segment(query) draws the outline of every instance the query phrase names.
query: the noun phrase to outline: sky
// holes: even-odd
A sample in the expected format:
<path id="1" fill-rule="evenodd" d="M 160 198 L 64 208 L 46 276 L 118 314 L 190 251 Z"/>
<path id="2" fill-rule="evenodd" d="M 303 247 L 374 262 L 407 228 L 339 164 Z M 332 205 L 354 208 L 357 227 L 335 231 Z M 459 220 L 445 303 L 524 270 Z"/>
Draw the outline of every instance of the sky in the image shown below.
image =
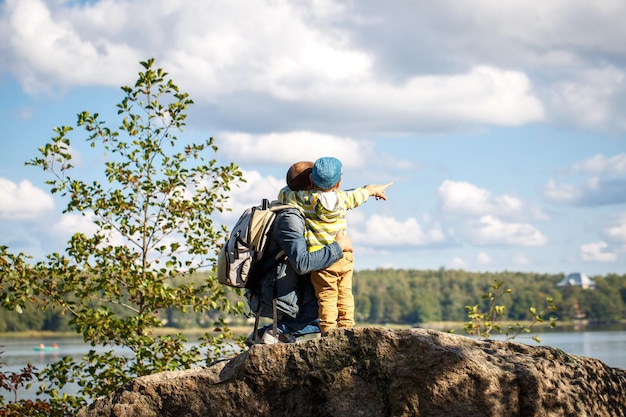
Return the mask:
<path id="1" fill-rule="evenodd" d="M 215 137 L 219 161 L 239 164 L 247 181 L 231 193 L 231 212 L 214 219 L 231 227 L 243 208 L 275 196 L 284 183 L 285 171 L 293 162 L 334 155 L 344 163 L 343 189 L 392 181 L 387 202 L 372 199 L 349 213 L 347 230 L 355 245 L 355 269 L 459 269 L 478 272 L 520 271 L 553 274 L 583 272 L 590 276 L 626 273 L 626 43 L 626 3 L 622 0 L 477 0 L 473 1 L 345 0 L 204 0 L 1 0 L 0 11 L 0 244 L 38 259 L 50 253 L 63 251 L 71 234 L 89 229 L 84 217 L 62 213 L 67 202 L 49 191 L 46 173 L 24 163 L 38 156 L 37 149 L 50 141 L 55 126 L 75 125 L 77 113 L 88 110 L 117 127 L 115 105 L 124 98 L 120 87 L 133 84 L 142 68 L 138 62 L 152 58 L 193 101 L 181 141 L 196 142 Z M 77 160 L 75 176 L 102 171 L 92 150 L 80 136 L 71 143 Z"/>

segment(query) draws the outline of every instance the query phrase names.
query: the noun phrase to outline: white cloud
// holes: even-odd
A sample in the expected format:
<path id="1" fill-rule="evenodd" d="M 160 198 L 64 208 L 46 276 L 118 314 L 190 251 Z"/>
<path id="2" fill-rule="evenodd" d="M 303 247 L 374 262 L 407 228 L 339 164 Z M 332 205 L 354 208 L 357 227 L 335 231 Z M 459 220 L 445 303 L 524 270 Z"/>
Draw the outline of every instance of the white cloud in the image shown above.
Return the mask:
<path id="1" fill-rule="evenodd" d="M 544 111 L 539 100 L 533 96 L 530 80 L 522 73 L 484 66 L 473 68 L 466 74 L 414 76 L 400 85 L 388 83 L 376 78 L 373 74 L 366 80 L 344 80 L 340 83 L 333 84 L 322 81 L 308 87 L 299 98 L 339 110 L 349 108 L 359 110 L 369 118 L 390 118 L 402 124 L 409 124 L 412 118 L 424 122 L 430 120 L 446 120 L 503 125 L 519 125 L 544 119 Z"/>
<path id="2" fill-rule="evenodd" d="M 526 73 L 535 73 L 542 84 L 537 89 L 538 95 L 544 97 L 549 119 L 556 119 L 563 123 L 602 129 L 618 128 L 623 131 L 626 127 L 620 112 L 626 90 L 625 75 L 620 57 L 626 52 L 623 40 L 626 35 L 626 30 L 618 17 L 626 14 L 626 4 L 616 0 L 605 0 L 596 2 L 556 0 L 539 4 L 526 0 L 501 2 L 489 0 L 481 0 L 472 3 L 443 2 L 430 13 L 426 12 L 422 22 L 427 28 L 418 30 L 431 34 L 438 33 L 428 46 L 433 47 L 448 40 L 446 51 L 461 57 L 451 61 L 477 59 L 481 62 L 507 63 L 516 68 L 522 67 L 527 69 Z M 448 39 L 456 35 L 456 43 Z M 447 29 L 439 30 L 437 26 Z"/>
<path id="3" fill-rule="evenodd" d="M 404 132 L 435 123 L 440 127 L 450 123 L 488 123 L 500 125 L 519 125 L 545 119 L 543 105 L 533 92 L 532 82 L 524 72 L 491 65 L 467 66 L 454 74 L 410 74 L 400 83 L 376 72 L 372 64 L 377 58 L 369 48 L 360 46 L 348 28 L 334 23 L 350 16 L 352 11 L 323 2 L 296 4 L 286 1 L 248 3 L 243 1 L 182 3 L 138 0 L 123 2 L 105 0 L 76 7 L 71 3 L 47 3 L 40 0 L 9 0 L 0 19 L 4 26 L 5 46 L 11 53 L 14 73 L 29 92 L 47 91 L 52 86 L 127 84 L 138 61 L 152 56 L 200 103 L 218 104 L 227 109 L 232 98 L 230 113 L 268 112 L 275 118 L 284 118 L 284 112 L 296 107 L 310 118 L 320 113 L 334 118 L 340 111 L 344 124 L 365 123 L 372 130 Z M 272 109 L 266 99 L 263 109 L 250 95 L 274 99 L 278 108 Z"/>
<path id="4" fill-rule="evenodd" d="M 101 231 L 94 222 L 96 216 L 91 212 L 86 212 L 79 214 L 75 213 L 65 214 L 51 227 L 56 236 L 68 240 L 76 233 L 82 233 L 89 237 L 93 236 L 96 232 Z M 128 244 L 128 240 L 115 230 L 112 230 L 105 233 L 106 239 L 106 245 L 115 246 L 122 246 Z M 169 236 L 162 243 L 166 244 L 172 240 Z"/>
<path id="5" fill-rule="evenodd" d="M 487 215 L 480 218 L 480 220 L 470 223 L 465 238 L 477 245 L 494 246 L 500 245 L 511 246 L 543 246 L 547 244 L 547 238 L 536 228 L 530 224 L 526 223 L 506 223 L 491 215 Z"/>
<path id="6" fill-rule="evenodd" d="M 622 153 L 610 157 L 600 154 L 595 155 L 581 162 L 573 164 L 572 169 L 574 172 L 578 172 L 595 175 L 599 175 L 603 174 L 608 175 L 615 175 L 626 174 L 626 153 Z"/>
<path id="7" fill-rule="evenodd" d="M 485 252 L 479 252 L 476 256 L 476 262 L 480 265 L 488 265 L 492 263 L 492 260 L 490 256 Z"/>
<path id="8" fill-rule="evenodd" d="M 537 3 L 530 0 L 517 0 L 502 2 L 495 0 L 480 0 L 467 4 L 449 0 L 442 3 L 456 10 L 455 16 L 485 33 L 497 33 L 506 40 L 517 40 L 521 47 L 536 47 L 545 46 L 551 49 L 562 50 L 568 45 L 580 45 L 588 48 L 600 50 L 624 51 L 626 48 L 619 41 L 626 32 L 617 17 L 626 13 L 626 5 L 618 0 L 606 0 L 595 2 L 588 2 L 584 0 L 558 0 L 542 3 Z M 597 28 L 588 37 L 581 25 L 587 28 Z M 499 39 L 493 39 L 496 44 Z"/>
<path id="9" fill-rule="evenodd" d="M 14 55 L 13 68 L 21 79 L 26 92 L 49 91 L 50 85 L 117 84 L 128 77 L 126 69 L 130 63 L 139 61 L 142 55 L 128 45 L 97 33 L 96 27 L 88 24 L 90 16 L 101 16 L 104 24 L 119 21 L 120 15 L 90 14 L 90 7 L 79 9 L 66 8 L 62 3 L 53 4 L 39 0 L 8 0 L 4 6 L 5 13 L 1 16 L 5 46 L 11 49 Z M 95 5 L 104 11 L 109 2 Z M 79 23 L 73 19 L 78 19 L 84 26 Z"/>
<path id="10" fill-rule="evenodd" d="M 613 242 L 620 243 L 626 243 L 626 213 L 622 213 L 614 218 L 612 224 L 606 227 L 602 231 L 603 235 L 609 240 Z"/>
<path id="11" fill-rule="evenodd" d="M 544 188 L 543 194 L 546 199 L 553 202 L 558 203 L 566 204 L 575 202 L 579 199 L 581 194 L 578 188 L 570 184 L 561 183 L 557 183 L 555 179 L 550 179 L 548 183 Z"/>
<path id="12" fill-rule="evenodd" d="M 442 211 L 447 214 L 457 215 L 480 216 L 490 214 L 497 214 L 505 217 L 518 216 L 523 210 L 523 204 L 519 199 L 506 195 L 494 195 L 489 191 L 467 182 L 462 182 L 449 180 L 445 180 L 438 189 L 438 195 Z"/>
<path id="13" fill-rule="evenodd" d="M 284 0 L 265 2 L 176 2 L 156 0 L 77 2 L 33 0 L 6 0 L 0 16 L 0 47 L 6 52 L 5 62 L 30 93 L 75 85 L 109 85 L 115 87 L 132 81 L 128 68 L 137 68 L 137 61 L 153 56 L 199 102 L 228 106 L 224 97 L 245 94 L 270 97 L 288 105 L 302 105 L 309 115 L 325 109 L 333 114 L 341 109 L 346 123 L 366 120 L 382 131 L 402 131 L 436 125 L 439 129 L 473 123 L 516 125 L 553 118 L 602 129 L 613 126 L 626 129 L 620 113 L 626 92 L 626 75 L 618 58 L 626 52 L 623 40 L 626 32 L 620 17 L 626 13 L 626 6 L 615 0 L 593 2 L 560 0 L 541 5 L 524 0 L 502 3 L 490 0 L 482 0 L 466 4 L 449 1 L 428 5 L 409 4 L 398 7 L 357 2 L 340 3 L 325 1 L 291 2 Z M 258 108 L 258 103 L 245 96 L 231 106 L 247 103 Z M 419 41 L 398 43 L 397 39 L 414 39 Z"/>
<path id="14" fill-rule="evenodd" d="M 580 257 L 583 261 L 592 262 L 613 262 L 617 260 L 617 254 L 610 252 L 605 251 L 609 246 L 606 242 L 602 241 L 598 242 L 593 242 L 586 244 L 580 246 L 579 251 Z"/>
<path id="15" fill-rule="evenodd" d="M 609 157 L 601 154 L 597 154 L 580 162 L 575 162 L 560 175 L 570 175 L 571 177 L 560 180 L 550 179 L 544 188 L 543 195 L 549 201 L 560 204 L 583 206 L 596 206 L 616 204 L 622 204 L 626 202 L 626 154 L 622 153 Z"/>
<path id="16" fill-rule="evenodd" d="M 56 239 L 63 239 L 67 242 L 76 233 L 82 233 L 91 238 L 97 232 L 103 233 L 105 238 L 100 246 L 127 246 L 133 251 L 139 250 L 137 246 L 130 242 L 141 243 L 140 235 L 137 234 L 130 239 L 122 235 L 115 229 L 104 231 L 98 228 L 93 222 L 95 218 L 94 214 L 90 212 L 86 212 L 83 214 L 64 214 L 59 221 L 51 227 Z M 183 252 L 186 247 L 186 243 L 179 233 L 162 237 L 158 245 L 168 246 L 175 242 L 180 244 L 179 252 Z M 150 261 L 156 260 L 162 257 L 154 250 L 150 252 Z M 151 242 L 155 244 L 158 242 Z"/>
<path id="17" fill-rule="evenodd" d="M 156 53 L 165 66 L 186 84 L 200 86 L 200 92 L 212 96 L 244 89 L 254 91 L 270 90 L 289 99 L 292 88 L 313 79 L 331 81 L 357 78 L 369 65 L 367 54 L 346 48 L 345 35 L 340 31 L 312 25 L 312 14 L 320 21 L 342 11 L 340 7 L 330 7 L 324 2 L 299 5 L 284 1 L 250 3 L 243 1 L 182 3 L 163 0 L 150 1 L 140 0 L 128 1 L 104 0 L 79 6 L 66 2 L 45 2 L 41 0 L 8 0 L 2 17 L 7 46 L 18 56 L 17 71 L 29 91 L 44 89 L 49 82 L 70 85 L 87 83 L 117 85 L 127 81 L 126 68 Z"/>
<path id="18" fill-rule="evenodd" d="M 583 184 L 575 185 L 564 183 L 557 183 L 554 179 L 550 179 L 548 183 L 544 188 L 543 195 L 549 201 L 559 204 L 563 204 L 583 206 L 596 206 L 616 204 L 621 204 L 626 202 L 626 179 L 605 179 L 598 177 L 590 177 Z"/>
<path id="19" fill-rule="evenodd" d="M 445 235 L 437 223 L 430 225 L 429 229 L 425 230 L 415 219 L 411 218 L 401 221 L 389 216 L 378 215 L 374 215 L 365 220 L 365 224 L 359 224 L 359 227 L 353 227 L 358 222 L 349 222 L 349 234 L 353 237 L 354 241 L 363 245 L 372 246 L 386 246 L 390 247 L 409 246 L 424 246 L 443 243 L 446 239 Z M 351 216 L 350 220 L 355 219 Z"/>
<path id="20" fill-rule="evenodd" d="M 54 208 L 54 202 L 50 194 L 36 187 L 29 180 L 24 180 L 17 184 L 4 178 L 0 178 L 0 219 L 10 220 L 17 219 L 35 219 Z"/>
<path id="21" fill-rule="evenodd" d="M 460 257 L 455 257 L 448 261 L 446 266 L 451 269 L 463 269 L 467 268 L 467 263 Z"/>
<path id="22" fill-rule="evenodd" d="M 94 219 L 93 213 L 85 212 L 85 215 L 72 213 L 63 215 L 58 222 L 52 225 L 52 229 L 57 236 L 61 236 L 68 240 L 74 233 L 83 233 L 87 236 L 91 236 L 98 230 L 96 225 L 93 223 Z"/>
<path id="23" fill-rule="evenodd" d="M 330 11 L 326 2 L 296 3 L 285 1 L 248 3 L 243 0 L 208 4 L 194 3 L 193 8 L 188 4 L 180 4 L 179 16 L 180 30 L 173 33 L 177 41 L 168 51 L 167 64 L 183 76 L 187 84 L 196 85 L 203 96 L 209 98 L 244 90 L 269 94 L 282 100 L 291 101 L 298 98 L 301 91 L 316 83 L 333 83 L 361 79 L 368 74 L 371 58 L 364 52 L 350 48 L 347 44 L 347 36 L 344 31 L 319 24 L 323 19 L 312 22 L 310 14 L 321 14 L 325 18 L 331 18 L 340 8 Z M 245 7 L 246 13 L 240 13 Z"/>
<path id="24" fill-rule="evenodd" d="M 552 86 L 550 91 L 553 111 L 556 118 L 567 120 L 575 116 L 577 124 L 587 127 L 603 129 L 616 128 L 622 130 L 626 127 L 626 123 L 622 121 L 616 103 L 626 92 L 626 73 L 621 69 L 611 67 L 589 68 L 581 71 L 570 79 L 561 81 Z"/>
<path id="25" fill-rule="evenodd" d="M 243 175 L 246 180 L 246 183 L 240 183 L 232 188 L 229 194 L 230 198 L 227 206 L 232 210 L 229 212 L 225 212 L 221 214 L 215 214 L 227 222 L 231 222 L 239 217 L 245 209 L 254 205 L 259 205 L 265 197 L 270 200 L 275 200 L 280 189 L 285 186 L 285 179 L 277 179 L 271 176 L 264 177 L 257 171 L 244 171 Z"/>
<path id="26" fill-rule="evenodd" d="M 261 135 L 255 135 L 243 133 L 226 133 L 220 134 L 219 145 L 221 152 L 239 163 L 274 164 L 281 164 L 287 167 L 296 161 L 305 160 L 313 161 L 322 156 L 334 156 L 341 160 L 345 168 L 355 168 L 360 167 L 367 161 L 371 154 L 372 145 L 367 141 L 358 141 L 354 139 L 306 131 L 295 131 L 297 132 L 276 133 Z"/>

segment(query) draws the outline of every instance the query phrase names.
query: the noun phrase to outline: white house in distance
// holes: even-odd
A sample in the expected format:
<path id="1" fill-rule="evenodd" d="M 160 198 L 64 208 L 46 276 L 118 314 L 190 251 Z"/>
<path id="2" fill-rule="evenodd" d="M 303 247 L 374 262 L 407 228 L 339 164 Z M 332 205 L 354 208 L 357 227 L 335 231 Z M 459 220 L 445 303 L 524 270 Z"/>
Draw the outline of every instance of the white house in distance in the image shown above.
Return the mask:
<path id="1" fill-rule="evenodd" d="M 562 287 L 570 285 L 573 286 L 578 286 L 584 289 L 593 289 L 595 286 L 595 282 L 584 273 L 571 273 L 563 278 L 557 285 L 558 287 Z"/>

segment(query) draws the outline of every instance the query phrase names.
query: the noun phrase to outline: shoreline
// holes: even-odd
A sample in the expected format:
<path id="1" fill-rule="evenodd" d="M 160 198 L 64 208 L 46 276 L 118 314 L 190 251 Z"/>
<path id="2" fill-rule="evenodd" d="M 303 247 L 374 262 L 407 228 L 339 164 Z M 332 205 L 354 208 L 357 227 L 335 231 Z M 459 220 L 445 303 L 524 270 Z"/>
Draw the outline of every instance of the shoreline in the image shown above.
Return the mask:
<path id="1" fill-rule="evenodd" d="M 383 324 L 373 323 L 358 323 L 356 327 L 383 327 L 393 329 L 404 329 L 417 328 L 430 329 L 445 332 L 453 331 L 453 333 L 460 334 L 465 334 L 463 329 L 466 322 L 434 322 L 430 323 L 420 323 L 411 325 L 407 324 L 399 324 L 387 323 Z M 4 332 L 0 333 L 0 348 L 2 339 L 20 338 L 18 339 L 40 339 L 63 338 L 73 338 L 82 336 L 78 333 L 72 332 L 63 332 L 41 331 L 30 330 L 19 332 Z M 548 322 L 538 323 L 531 328 L 531 332 L 541 332 L 552 331 L 557 332 L 562 329 L 592 328 L 598 326 L 621 326 L 626 325 L 626 319 L 620 322 L 610 323 L 593 323 L 581 321 L 578 322 L 574 321 L 563 322 L 557 321 L 556 328 L 550 329 Z M 218 334 L 210 329 L 200 328 L 181 329 L 175 328 L 157 328 L 152 330 L 152 334 L 157 335 L 172 335 L 180 332 L 184 338 L 202 335 L 209 333 Z M 240 324 L 229 327 L 235 337 L 248 335 L 253 326 Z M 497 322 L 503 328 L 515 325 L 517 322 Z M 496 330 L 491 334 L 497 334 Z"/>

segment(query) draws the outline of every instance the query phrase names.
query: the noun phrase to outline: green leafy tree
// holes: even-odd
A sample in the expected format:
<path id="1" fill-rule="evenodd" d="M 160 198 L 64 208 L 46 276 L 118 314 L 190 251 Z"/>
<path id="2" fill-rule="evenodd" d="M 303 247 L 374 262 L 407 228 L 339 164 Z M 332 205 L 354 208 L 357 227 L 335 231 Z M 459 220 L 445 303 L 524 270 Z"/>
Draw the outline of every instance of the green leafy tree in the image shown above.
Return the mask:
<path id="1" fill-rule="evenodd" d="M 537 311 L 536 307 L 529 307 L 530 316 L 527 323 L 521 324 L 519 321 L 512 325 L 505 326 L 501 323 L 506 317 L 506 306 L 500 304 L 502 295 L 511 294 L 513 290 L 501 288 L 505 282 L 494 280 L 494 283 L 489 285 L 487 292 L 483 295 L 483 299 L 487 302 L 487 307 L 484 312 L 478 304 L 471 306 L 466 306 L 466 310 L 469 321 L 465 324 L 464 329 L 468 334 L 477 336 L 485 339 L 489 339 L 494 331 L 500 334 L 504 334 L 507 340 L 515 339 L 520 333 L 529 333 L 533 327 L 545 321 L 544 317 L 550 311 L 555 311 L 556 308 L 551 297 L 546 298 L 546 305 L 542 311 Z M 549 326 L 553 329 L 556 325 L 556 316 L 549 317 Z M 541 339 L 536 335 L 531 338 L 539 343 Z"/>
<path id="2" fill-rule="evenodd" d="M 588 308 L 588 317 L 595 322 L 610 323 L 619 322 L 622 316 L 624 305 L 621 295 L 616 289 L 615 285 L 611 285 L 610 280 L 602 278 L 595 278 L 595 288 L 592 290 L 586 290 L 583 297 L 586 301 Z"/>
<path id="3" fill-rule="evenodd" d="M 29 255 L 10 253 L 7 247 L 0 247 L 0 286 L 4 307 L 22 312 L 28 304 L 37 304 L 43 309 L 53 309 L 71 317 L 70 324 L 93 348 L 81 361 L 66 357 L 43 370 L 39 376 L 46 384 L 42 390 L 55 402 L 73 403 L 75 407 L 83 405 L 86 398 L 107 394 L 132 378 L 160 371 L 180 369 L 211 360 L 226 352 L 231 335 L 222 317 L 214 324 L 220 331 L 205 335 L 199 344 L 188 348 L 184 336 L 155 334 L 154 329 L 162 326 L 166 311 L 223 311 L 221 317 L 241 311 L 242 306 L 231 303 L 213 274 L 203 275 L 202 283 L 176 279 L 183 275 L 190 276 L 204 268 L 214 269 L 217 246 L 226 233 L 223 226 L 216 227 L 211 218 L 212 212 L 224 210 L 231 185 L 242 178 L 239 168 L 233 164 L 220 166 L 213 155 L 218 151 L 212 138 L 196 143 L 181 144 L 176 136 L 185 126 L 187 108 L 194 102 L 174 84 L 163 70 L 154 68 L 154 59 L 141 63 L 143 69 L 133 87 L 123 86 L 124 98 L 116 108 L 121 121 L 117 129 L 110 128 L 96 114 L 78 113 L 77 128 L 83 129 L 90 147 L 103 150 L 105 182 L 89 181 L 70 175 L 74 170 L 70 137 L 75 129 L 67 126 L 57 127 L 51 142 L 40 148 L 40 156 L 26 163 L 51 174 L 50 191 L 68 200 L 64 213 L 78 212 L 93 219 L 96 231 L 91 236 L 79 232 L 72 236 L 64 253 L 52 253 L 43 261 L 31 264 Z M 78 384 L 82 398 L 62 396 L 57 391 L 68 383 Z"/>

